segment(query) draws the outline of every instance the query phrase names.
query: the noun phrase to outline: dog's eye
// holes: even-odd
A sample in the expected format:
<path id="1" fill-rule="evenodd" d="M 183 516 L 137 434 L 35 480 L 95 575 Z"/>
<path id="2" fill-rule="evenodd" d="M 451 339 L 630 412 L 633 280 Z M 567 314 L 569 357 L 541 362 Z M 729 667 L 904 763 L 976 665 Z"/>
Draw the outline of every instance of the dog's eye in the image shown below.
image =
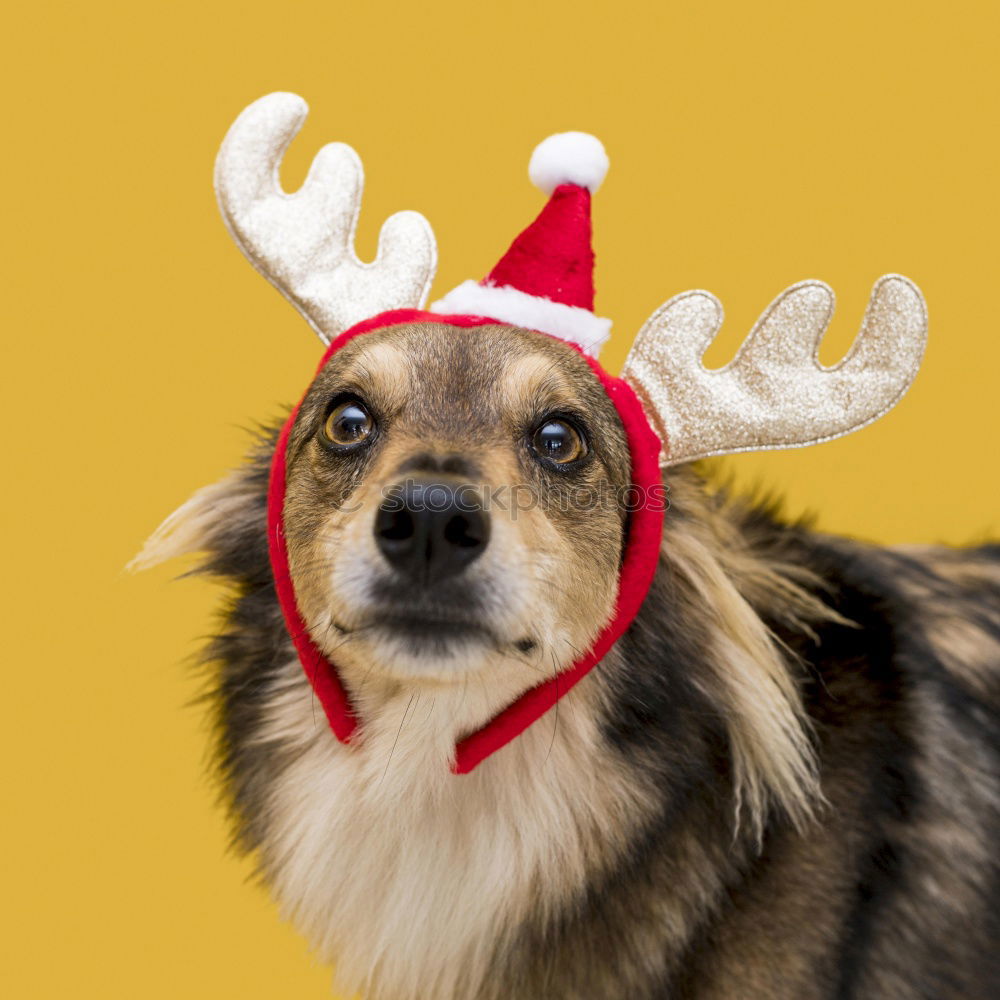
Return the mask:
<path id="1" fill-rule="evenodd" d="M 374 420 L 363 404 L 355 399 L 348 399 L 335 406 L 326 418 L 323 428 L 323 433 L 327 442 L 339 447 L 347 447 L 361 443 L 369 436 L 374 428 Z"/>
<path id="2" fill-rule="evenodd" d="M 565 420 L 552 418 L 544 421 L 534 432 L 531 443 L 536 454 L 545 459 L 561 465 L 565 465 L 579 460 L 586 454 L 587 450 L 583 437 L 577 429 Z"/>

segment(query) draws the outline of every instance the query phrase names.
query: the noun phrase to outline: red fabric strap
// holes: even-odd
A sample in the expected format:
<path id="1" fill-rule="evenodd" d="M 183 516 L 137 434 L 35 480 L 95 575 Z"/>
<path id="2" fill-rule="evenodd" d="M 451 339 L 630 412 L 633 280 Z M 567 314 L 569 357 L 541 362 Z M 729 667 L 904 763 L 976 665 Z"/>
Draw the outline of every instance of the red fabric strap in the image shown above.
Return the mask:
<path id="1" fill-rule="evenodd" d="M 606 373 L 595 359 L 583 355 L 617 410 L 628 438 L 632 467 L 632 481 L 637 502 L 632 512 L 614 613 L 588 653 L 558 675 L 527 691 L 482 727 L 458 742 L 453 770 L 459 774 L 467 773 L 526 729 L 560 699 L 602 659 L 635 618 L 653 580 L 658 559 L 665 506 L 659 468 L 660 441 L 650 427 L 637 397 L 625 382 Z M 280 431 L 270 471 L 267 512 L 269 552 L 276 590 L 284 619 L 304 670 L 324 710 L 332 731 L 341 742 L 350 743 L 359 733 L 359 723 L 337 670 L 312 640 L 297 607 L 289 566 L 283 518 L 287 471 L 286 456 L 288 440 L 298 413 L 301 400 Z M 320 372 L 332 355 L 357 335 L 403 323 L 431 322 L 469 328 L 497 322 L 489 318 L 469 316 L 441 316 L 414 310 L 396 310 L 365 320 L 332 341 L 316 370 Z"/>

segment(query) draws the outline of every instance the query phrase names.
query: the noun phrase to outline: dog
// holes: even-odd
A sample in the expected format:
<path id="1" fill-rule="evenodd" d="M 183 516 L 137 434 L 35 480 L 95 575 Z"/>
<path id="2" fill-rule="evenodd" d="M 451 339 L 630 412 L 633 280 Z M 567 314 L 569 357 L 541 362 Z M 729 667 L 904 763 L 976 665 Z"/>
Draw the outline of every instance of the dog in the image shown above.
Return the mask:
<path id="1" fill-rule="evenodd" d="M 629 441 L 620 414 L 578 349 L 512 322 L 468 326 L 401 319 L 346 342 L 326 359 L 286 428 L 283 530 L 297 609 L 310 641 L 336 668 L 361 724 L 359 737 L 342 743 L 326 722 L 280 603 L 267 524 L 278 425 L 261 432 L 244 466 L 185 503 L 146 544 L 142 566 L 200 551 L 200 570 L 228 582 L 232 596 L 208 650 L 216 752 L 239 847 L 257 857 L 260 875 L 287 915 L 334 970 L 336 990 L 371 1000 L 678 1000 L 987 999 L 998 990 L 1000 786 L 1000 549 L 884 548 L 823 534 L 782 518 L 774 504 L 729 495 L 697 461 L 668 465 L 661 476 L 666 505 L 653 579 L 634 619 L 596 665 L 532 724 L 469 773 L 453 774 L 456 744 L 543 680 L 558 676 L 592 647 L 615 610 L 617 586 L 634 513 L 622 500 L 632 483 Z"/>

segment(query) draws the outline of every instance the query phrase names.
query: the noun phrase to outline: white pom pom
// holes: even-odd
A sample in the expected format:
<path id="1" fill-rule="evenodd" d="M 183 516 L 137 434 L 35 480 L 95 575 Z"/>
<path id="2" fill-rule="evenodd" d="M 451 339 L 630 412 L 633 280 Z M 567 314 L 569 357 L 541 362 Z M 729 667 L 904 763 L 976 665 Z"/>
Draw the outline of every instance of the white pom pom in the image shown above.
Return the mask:
<path id="1" fill-rule="evenodd" d="M 609 161 L 601 141 L 589 134 L 580 132 L 566 132 L 552 135 L 541 142 L 534 150 L 529 165 L 529 176 L 532 182 L 545 193 L 549 194 L 561 184 L 573 184 L 587 188 L 592 194 L 599 188 L 608 170 Z"/>

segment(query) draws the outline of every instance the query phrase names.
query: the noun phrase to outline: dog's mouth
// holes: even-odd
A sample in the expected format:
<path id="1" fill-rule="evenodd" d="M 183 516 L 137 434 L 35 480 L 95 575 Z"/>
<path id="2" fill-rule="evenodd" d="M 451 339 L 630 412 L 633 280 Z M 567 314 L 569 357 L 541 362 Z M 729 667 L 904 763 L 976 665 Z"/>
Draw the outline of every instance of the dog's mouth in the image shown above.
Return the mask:
<path id="1" fill-rule="evenodd" d="M 497 639 L 492 630 L 482 623 L 468 619 L 444 617 L 431 617 L 411 612 L 394 612 L 377 617 L 375 629 L 385 634 L 394 635 L 420 643 L 431 642 L 445 644 L 466 641 L 479 641 L 497 644 Z"/>
<path id="2" fill-rule="evenodd" d="M 496 591 L 485 593 L 475 580 L 444 581 L 429 592 L 417 590 L 391 577 L 375 577 L 358 603 L 340 603 L 328 621 L 341 640 L 344 655 L 358 653 L 368 662 L 374 662 L 390 673 L 411 674 L 435 670 L 435 660 L 447 675 L 458 675 L 499 663 L 496 657 L 527 661 L 536 655 L 540 641 L 536 627 L 496 618 Z"/>
<path id="3" fill-rule="evenodd" d="M 501 637 L 489 625 L 472 617 L 436 612 L 396 608 L 372 613 L 362 624 L 349 626 L 333 621 L 334 628 L 345 638 L 353 636 L 393 640 L 405 644 L 407 652 L 416 655 L 452 656 L 475 645 L 489 647 L 500 651 L 508 649 L 524 654 L 536 648 L 536 640 L 530 636 L 523 636 L 512 640 Z"/>

